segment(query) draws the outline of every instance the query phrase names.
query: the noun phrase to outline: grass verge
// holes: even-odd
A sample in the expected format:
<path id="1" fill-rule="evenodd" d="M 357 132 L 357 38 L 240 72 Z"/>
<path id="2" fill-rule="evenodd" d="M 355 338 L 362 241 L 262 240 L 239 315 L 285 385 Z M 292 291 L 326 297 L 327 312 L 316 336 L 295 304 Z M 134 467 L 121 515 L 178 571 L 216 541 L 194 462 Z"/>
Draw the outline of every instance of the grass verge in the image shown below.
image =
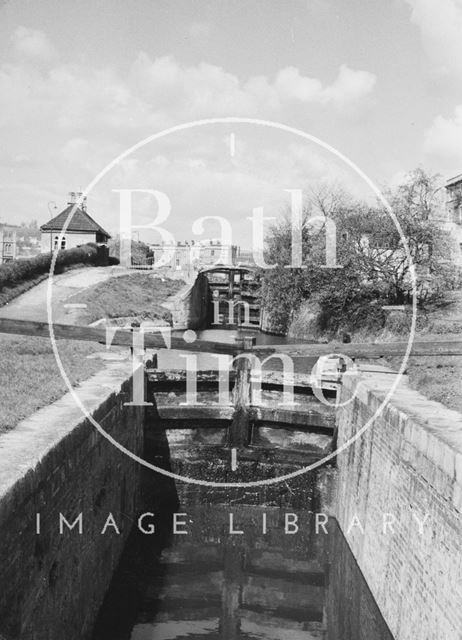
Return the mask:
<path id="1" fill-rule="evenodd" d="M 0 334 L 0 351 L 1 355 L 0 374 L 1 403 L 0 420 L 0 433 L 13 428 L 18 422 L 34 413 L 38 409 L 55 401 L 67 392 L 67 387 L 61 376 L 54 356 L 49 338 L 4 335 Z M 105 317 L 132 316 L 141 319 L 169 319 L 170 313 L 161 306 L 162 302 L 175 293 L 185 284 L 181 281 L 156 278 L 149 274 L 136 272 L 125 276 L 118 276 L 89 288 L 72 297 L 72 301 L 88 304 L 84 319 L 87 323 Z M 58 344 L 59 352 L 65 370 L 73 386 L 88 378 L 103 367 L 100 358 L 90 359 L 86 357 L 102 350 L 101 344 L 88 342 L 59 340 Z"/>
<path id="2" fill-rule="evenodd" d="M 1 400 L 0 425 L 0 433 L 11 429 L 21 420 L 29 416 L 40 408 L 54 402 L 65 394 L 68 388 L 61 376 L 48 338 L 0 335 L 0 349 L 1 353 L 0 376 Z M 87 356 L 101 350 L 101 344 L 77 341 L 59 341 L 59 351 L 64 367 L 73 386 L 86 379 L 101 369 L 101 361 L 97 359 L 87 359 Z"/>
<path id="3" fill-rule="evenodd" d="M 160 319 L 170 321 L 170 312 L 161 305 L 165 300 L 179 291 L 184 285 L 184 281 L 155 277 L 151 274 L 140 272 L 135 272 L 127 275 L 115 277 L 94 286 L 73 296 L 71 302 L 86 304 L 87 308 L 82 316 L 88 324 L 101 318 L 132 317 L 142 320 L 148 319 L 153 320 Z"/>
<path id="4" fill-rule="evenodd" d="M 462 413 L 462 356 L 440 357 L 430 357 L 426 356 L 416 357 L 411 356 L 408 361 L 406 370 L 410 387 L 418 391 L 431 400 L 440 402 L 447 407 Z M 398 370 L 402 362 L 401 358 L 389 358 L 385 363 L 393 369 Z M 451 336 L 458 340 L 461 336 Z M 423 339 L 422 335 L 415 339 Z"/>

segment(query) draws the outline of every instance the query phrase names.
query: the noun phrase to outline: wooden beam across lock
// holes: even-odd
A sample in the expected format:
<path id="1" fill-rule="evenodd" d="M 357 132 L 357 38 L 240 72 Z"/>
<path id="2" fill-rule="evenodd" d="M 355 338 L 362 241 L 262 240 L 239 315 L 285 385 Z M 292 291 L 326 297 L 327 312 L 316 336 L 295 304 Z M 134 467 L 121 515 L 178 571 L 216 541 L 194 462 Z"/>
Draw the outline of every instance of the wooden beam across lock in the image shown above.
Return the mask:
<path id="1" fill-rule="evenodd" d="M 403 341 L 378 343 L 322 343 L 254 345 L 254 338 L 237 338 L 234 344 L 215 341 L 197 340 L 191 343 L 185 342 L 182 338 L 172 337 L 170 349 L 236 355 L 245 351 L 253 351 L 256 355 L 267 356 L 271 353 L 285 353 L 294 358 L 302 357 L 318 357 L 335 353 L 359 359 L 374 359 L 398 356 L 402 357 L 406 351 L 408 343 Z M 411 356 L 440 356 L 445 357 L 462 355 L 462 340 L 415 340 L 412 345 Z M 53 334 L 56 339 L 91 341 L 106 344 L 106 328 L 53 323 Z M 23 335 L 50 338 L 50 328 L 47 322 L 32 321 L 18 319 L 0 318 L 0 333 Z M 110 343 L 115 346 L 133 346 L 133 330 L 114 328 Z M 144 344 L 145 348 L 162 349 L 167 348 L 163 338 L 160 334 L 144 332 Z"/>
<path id="2" fill-rule="evenodd" d="M 243 339 L 230 344 L 216 341 L 197 340 L 191 343 L 187 343 L 181 338 L 171 336 L 170 348 L 175 350 L 236 355 L 245 349 Z M 54 339 L 61 340 L 77 340 L 97 342 L 103 344 L 107 344 L 107 337 L 106 328 L 52 323 Z M 43 322 L 15 319 L 0 318 L 0 333 L 50 338 L 50 328 L 48 322 Z M 139 331 L 138 329 L 131 330 L 115 328 L 111 328 L 110 345 L 132 347 L 134 343 L 133 333 Z M 160 333 L 143 332 L 144 348 L 167 349 L 164 339 Z"/>
<path id="3" fill-rule="evenodd" d="M 295 359 L 300 358 L 317 357 L 336 354 L 358 359 L 375 359 L 395 357 L 403 357 L 408 347 L 408 342 L 401 341 L 397 342 L 369 343 L 341 343 L 273 344 L 269 346 L 259 345 L 258 350 L 262 355 L 269 352 L 284 353 Z M 412 344 L 410 355 L 416 357 L 434 356 L 439 357 L 462 356 L 462 340 L 432 339 L 430 340 L 415 340 Z"/>

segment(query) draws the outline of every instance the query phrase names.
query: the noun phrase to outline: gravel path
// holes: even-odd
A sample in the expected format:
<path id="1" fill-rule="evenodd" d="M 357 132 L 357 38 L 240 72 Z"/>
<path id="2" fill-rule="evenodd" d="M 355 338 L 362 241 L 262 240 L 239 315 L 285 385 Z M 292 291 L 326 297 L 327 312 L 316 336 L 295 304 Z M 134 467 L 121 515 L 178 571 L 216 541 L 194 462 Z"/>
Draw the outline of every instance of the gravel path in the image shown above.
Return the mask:
<path id="1" fill-rule="evenodd" d="M 78 323 L 81 309 L 65 306 L 72 303 L 72 297 L 81 291 L 96 284 L 115 276 L 124 275 L 130 272 L 118 267 L 84 267 L 54 276 L 52 288 L 52 305 L 54 322 L 70 324 Z M 26 320 L 47 321 L 47 293 L 49 282 L 48 278 L 4 306 L 0 308 L 0 317 L 7 318 L 16 318 Z"/>

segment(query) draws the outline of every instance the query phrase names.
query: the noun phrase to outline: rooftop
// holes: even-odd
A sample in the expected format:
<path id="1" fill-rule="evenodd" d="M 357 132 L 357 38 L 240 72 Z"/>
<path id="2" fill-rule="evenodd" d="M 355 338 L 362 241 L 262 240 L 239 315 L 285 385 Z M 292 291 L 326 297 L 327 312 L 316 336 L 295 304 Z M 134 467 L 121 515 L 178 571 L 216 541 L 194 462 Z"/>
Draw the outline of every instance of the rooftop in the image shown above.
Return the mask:
<path id="1" fill-rule="evenodd" d="M 111 238 L 110 234 L 104 229 L 85 211 L 71 203 L 60 213 L 45 224 L 40 227 L 41 231 L 61 231 L 73 209 L 75 208 L 66 230 L 70 232 L 96 232 Z"/>
<path id="2" fill-rule="evenodd" d="M 454 186 L 455 185 L 461 182 L 462 182 L 462 173 L 461 173 L 452 178 L 448 179 L 446 182 L 446 187 Z"/>

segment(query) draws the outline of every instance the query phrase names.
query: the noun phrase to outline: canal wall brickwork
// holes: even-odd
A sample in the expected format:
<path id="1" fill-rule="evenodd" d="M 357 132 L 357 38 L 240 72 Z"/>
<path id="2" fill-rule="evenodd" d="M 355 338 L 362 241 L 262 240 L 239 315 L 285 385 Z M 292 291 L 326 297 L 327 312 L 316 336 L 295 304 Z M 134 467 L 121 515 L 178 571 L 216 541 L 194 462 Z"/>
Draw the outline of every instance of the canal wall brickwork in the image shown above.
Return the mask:
<path id="1" fill-rule="evenodd" d="M 200 272 L 193 284 L 189 284 L 171 299 L 169 300 L 167 305 L 172 314 L 172 323 L 174 329 L 199 329 L 205 327 L 209 311 L 210 297 L 210 292 L 207 277 Z"/>
<path id="2" fill-rule="evenodd" d="M 327 635 L 325 640 L 394 640 L 385 622 L 366 582 L 335 520 L 329 522 L 330 529 L 329 544 L 329 569 L 328 590 L 326 601 Z"/>
<path id="3" fill-rule="evenodd" d="M 345 403 L 357 393 L 352 401 L 339 409 L 337 414 L 338 442 L 340 447 L 356 436 L 377 411 L 374 423 L 338 456 L 338 483 L 335 504 L 335 515 L 382 614 L 396 640 L 454 640 L 461 637 L 462 617 L 461 549 L 462 541 L 462 415 L 427 399 L 402 382 L 385 408 L 381 409 L 395 376 L 384 372 L 362 376 L 359 385 L 353 377 L 345 378 L 340 401 Z"/>
<path id="4" fill-rule="evenodd" d="M 140 465 L 107 441 L 83 415 L 72 396 L 68 394 L 54 404 L 39 411 L 0 439 L 0 636 L 6 640 L 82 640 L 89 637 L 98 610 L 133 522 L 139 488 Z M 80 386 L 77 393 L 86 408 L 112 437 L 135 453 L 143 454 L 143 409 L 138 407 L 127 407 L 122 404 L 130 399 L 131 363 L 113 364 Z M 64 523 L 60 534 L 60 513 L 71 523 L 82 513 L 82 533 L 78 524 L 70 531 Z M 101 534 L 109 513 L 112 513 L 120 533 L 111 525 Z M 36 513 L 40 513 L 40 534 L 36 533 Z"/>

